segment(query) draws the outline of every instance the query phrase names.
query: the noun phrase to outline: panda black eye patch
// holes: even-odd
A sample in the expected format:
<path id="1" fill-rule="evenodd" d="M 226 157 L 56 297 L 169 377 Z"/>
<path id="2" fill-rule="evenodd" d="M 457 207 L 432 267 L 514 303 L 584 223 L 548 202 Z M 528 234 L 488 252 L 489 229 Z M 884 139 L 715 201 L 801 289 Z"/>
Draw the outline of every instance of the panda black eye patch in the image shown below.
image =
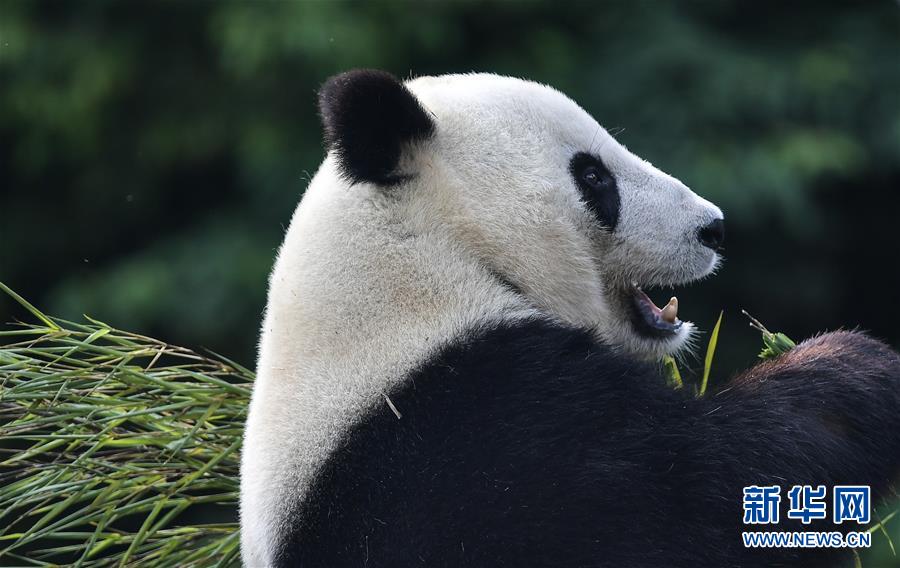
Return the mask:
<path id="1" fill-rule="evenodd" d="M 601 224 L 610 231 L 614 231 L 618 223 L 620 207 L 620 198 L 615 178 L 599 158 L 587 153 L 579 152 L 573 156 L 570 162 L 570 171 L 587 207 L 596 217 Z"/>

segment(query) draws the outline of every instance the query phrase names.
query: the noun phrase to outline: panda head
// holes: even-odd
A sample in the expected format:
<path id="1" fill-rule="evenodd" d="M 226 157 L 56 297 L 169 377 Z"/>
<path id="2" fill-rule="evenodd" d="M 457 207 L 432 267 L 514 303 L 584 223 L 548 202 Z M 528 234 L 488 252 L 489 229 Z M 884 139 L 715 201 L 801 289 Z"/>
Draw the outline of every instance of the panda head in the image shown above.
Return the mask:
<path id="1" fill-rule="evenodd" d="M 723 214 L 719 208 L 690 191 L 684 184 L 626 150 L 584 110 L 566 96 L 550 87 L 522 80 L 486 74 L 452 75 L 418 78 L 404 83 L 382 71 L 356 70 L 333 77 L 320 90 L 320 107 L 330 159 L 343 180 L 344 189 L 393 208 L 407 231 L 439 233 L 505 285 L 520 293 L 530 306 L 556 320 L 591 329 L 606 342 L 638 356 L 652 358 L 678 351 L 688 342 L 694 326 L 688 322 L 672 318 L 672 306 L 663 313 L 643 290 L 680 285 L 703 278 L 716 269 L 723 237 Z"/>

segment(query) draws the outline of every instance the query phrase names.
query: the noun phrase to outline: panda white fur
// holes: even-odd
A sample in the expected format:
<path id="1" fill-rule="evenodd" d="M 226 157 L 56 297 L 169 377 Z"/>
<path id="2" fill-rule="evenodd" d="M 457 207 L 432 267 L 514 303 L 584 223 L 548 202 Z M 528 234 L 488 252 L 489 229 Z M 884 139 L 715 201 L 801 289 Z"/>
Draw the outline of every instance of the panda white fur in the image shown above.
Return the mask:
<path id="1" fill-rule="evenodd" d="M 842 332 L 815 337 L 776 361 L 760 364 L 703 400 L 665 386 L 657 363 L 663 354 L 676 353 L 689 342 L 693 325 L 661 315 L 637 287 L 680 285 L 705 277 L 717 268 L 723 212 L 678 181 L 627 151 L 578 105 L 550 86 L 482 73 L 421 78 L 404 83 L 379 71 L 351 71 L 328 80 L 319 96 L 328 153 L 295 213 L 271 276 L 255 386 L 246 429 L 241 476 L 241 550 L 247 566 L 795 566 L 820 561 L 814 552 L 745 550 L 739 538 L 743 485 L 867 483 L 884 492 L 900 463 L 900 360 L 889 348 L 861 334 Z"/>

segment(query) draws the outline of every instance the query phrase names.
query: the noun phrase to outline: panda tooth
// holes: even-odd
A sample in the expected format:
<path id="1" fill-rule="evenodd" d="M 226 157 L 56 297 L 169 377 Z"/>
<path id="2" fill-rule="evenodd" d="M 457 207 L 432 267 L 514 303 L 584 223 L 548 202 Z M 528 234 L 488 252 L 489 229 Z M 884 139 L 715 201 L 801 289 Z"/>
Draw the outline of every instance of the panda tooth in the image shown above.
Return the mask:
<path id="1" fill-rule="evenodd" d="M 669 323 L 674 324 L 676 320 L 677 316 L 678 308 L 678 302 L 677 298 L 673 296 L 669 301 L 667 305 L 662 309 L 660 315 L 661 319 Z"/>

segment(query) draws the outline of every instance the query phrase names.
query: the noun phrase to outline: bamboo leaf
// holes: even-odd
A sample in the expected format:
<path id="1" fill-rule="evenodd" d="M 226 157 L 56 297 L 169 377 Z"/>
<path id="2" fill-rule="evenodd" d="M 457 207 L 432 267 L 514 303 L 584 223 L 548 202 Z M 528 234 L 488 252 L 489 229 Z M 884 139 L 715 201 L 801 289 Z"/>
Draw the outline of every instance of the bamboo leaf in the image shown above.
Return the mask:
<path id="1" fill-rule="evenodd" d="M 713 360 L 717 344 L 719 332 L 723 319 L 724 311 L 721 311 L 717 321 L 713 329 L 708 343 L 704 362 L 704 366 L 702 378 L 698 393 L 700 397 L 705 395 L 707 388 Z"/>

